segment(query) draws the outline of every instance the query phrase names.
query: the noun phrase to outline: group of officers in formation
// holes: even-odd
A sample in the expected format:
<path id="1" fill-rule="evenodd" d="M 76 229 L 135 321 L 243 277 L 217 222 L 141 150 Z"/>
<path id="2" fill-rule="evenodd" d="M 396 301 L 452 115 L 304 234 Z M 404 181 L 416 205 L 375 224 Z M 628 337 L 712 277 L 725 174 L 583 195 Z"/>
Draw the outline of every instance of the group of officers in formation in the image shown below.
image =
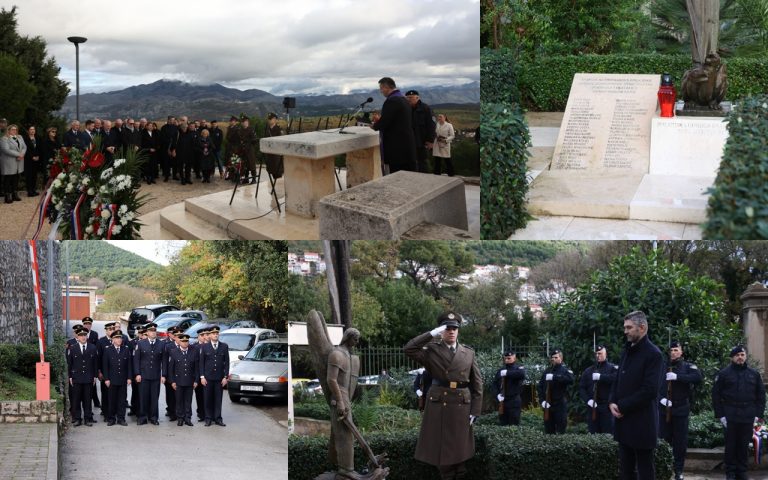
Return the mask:
<path id="1" fill-rule="evenodd" d="M 161 384 L 165 385 L 166 415 L 179 426 L 192 426 L 192 395 L 196 400 L 197 420 L 209 427 L 212 423 L 225 427 L 221 414 L 223 390 L 227 383 L 229 372 L 229 353 L 227 344 L 219 341 L 220 326 L 212 325 L 198 330 L 198 343 L 190 346 L 190 336 L 177 327 L 171 327 L 165 339 L 157 339 L 157 325 L 152 322 L 136 329 L 137 336 L 124 343 L 124 335 L 118 322 L 105 324 L 105 336 L 100 338 L 91 328 L 93 320 L 86 316 L 80 325 L 73 326 L 75 337 L 67 341 L 66 356 L 70 389 L 71 415 L 74 427 L 84 425 L 91 426 L 95 423 L 92 406 L 100 407 L 102 417 L 109 427 L 118 424 L 126 427 L 127 387 L 131 386 L 130 410 L 127 415 L 135 415 L 138 425 L 152 424 L 159 425 L 158 404 Z M 101 398 L 97 395 L 96 380 L 100 382 Z"/>
<path id="2" fill-rule="evenodd" d="M 648 323 L 644 313 L 635 311 L 624 317 L 624 328 L 627 342 L 618 364 L 610 363 L 605 345 L 595 347 L 595 362 L 582 373 L 578 386 L 579 398 L 587 408 L 588 433 L 612 434 L 619 444 L 621 479 L 654 479 L 653 452 L 659 438 L 665 439 L 673 449 L 675 480 L 682 480 L 687 446 L 689 419 L 695 387 L 703 381 L 703 374 L 696 365 L 685 360 L 683 346 L 679 341 L 671 341 L 667 359 L 647 337 Z M 439 317 L 437 328 L 410 341 L 404 349 L 406 354 L 424 366 L 414 383 L 420 409 L 425 410 L 415 458 L 439 467 L 443 479 L 461 479 L 467 475 L 464 462 L 475 454 L 471 426 L 480 411 L 482 400 L 482 380 L 471 348 L 458 343 L 459 316 L 451 313 Z M 760 373 L 746 365 L 746 349 L 737 345 L 730 351 L 731 363 L 717 373 L 712 390 L 712 404 L 715 416 L 724 426 L 726 479 L 747 479 L 748 445 L 752 438 L 754 422 L 763 416 L 766 400 L 765 389 Z M 556 349 L 551 352 L 550 363 L 537 383 L 538 398 L 544 413 L 545 432 L 549 434 L 564 433 L 567 425 L 568 389 L 576 380 L 573 372 L 563 362 L 563 353 Z M 496 373 L 490 389 L 498 400 L 500 425 L 520 425 L 523 387 L 526 380 L 526 368 L 517 361 L 516 351 L 508 351 L 503 354 L 504 364 Z M 451 453 L 442 447 L 450 436 Z"/>

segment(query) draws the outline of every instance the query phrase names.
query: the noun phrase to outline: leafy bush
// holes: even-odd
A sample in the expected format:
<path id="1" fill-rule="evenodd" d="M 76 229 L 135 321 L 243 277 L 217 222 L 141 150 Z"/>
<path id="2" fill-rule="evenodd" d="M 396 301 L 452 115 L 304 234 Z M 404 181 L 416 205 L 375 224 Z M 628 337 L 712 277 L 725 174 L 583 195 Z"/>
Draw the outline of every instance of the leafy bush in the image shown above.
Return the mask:
<path id="1" fill-rule="evenodd" d="M 14 370 L 17 364 L 17 346 L 9 344 L 0 344 L 0 376 L 5 372 L 9 372 Z"/>
<path id="2" fill-rule="evenodd" d="M 521 99 L 517 84 L 517 62 L 512 51 L 506 48 L 495 50 L 484 48 L 481 52 L 481 97 L 483 103 L 502 103 L 507 104 L 512 103 L 519 104 Z"/>
<path id="3" fill-rule="evenodd" d="M 714 185 L 709 191 L 710 195 L 703 235 L 709 239 L 768 239 L 768 140 L 768 94 L 744 99 L 729 116 L 728 121 L 729 136 L 725 148 L 719 171 Z"/>
<path id="4" fill-rule="evenodd" d="M 724 432 L 721 423 L 715 418 L 712 410 L 705 410 L 700 413 L 691 415 L 689 420 L 688 443 L 688 448 L 712 448 L 724 446 Z"/>
<path id="5" fill-rule="evenodd" d="M 353 420 L 361 431 L 374 431 L 387 432 L 399 430 L 416 428 L 420 425 L 421 419 L 420 413 L 416 410 L 406 409 L 388 405 L 379 405 L 367 400 L 352 403 Z M 329 406 L 323 401 L 305 402 L 295 404 L 294 413 L 295 417 L 304 417 L 322 420 L 329 420 Z"/>
<path id="6" fill-rule="evenodd" d="M 536 111 L 564 111 L 567 101 L 574 74 L 579 73 L 660 74 L 667 71 L 672 74 L 678 89 L 684 72 L 691 67 L 691 58 L 686 55 L 637 54 L 631 55 L 599 55 L 589 54 L 576 56 L 552 56 L 536 58 L 535 62 L 520 64 L 518 85 L 522 104 L 528 109 Z M 751 95 L 768 93 L 768 58 L 732 58 L 726 60 L 729 85 L 727 100 L 738 100 Z M 491 65 L 504 60 L 504 53 L 486 52 L 487 57 L 498 56 L 499 59 L 485 59 Z M 488 85 L 484 75 L 482 86 L 487 91 L 493 91 L 502 86 Z"/>
<path id="7" fill-rule="evenodd" d="M 526 210 L 525 199 L 528 190 L 527 171 L 528 146 L 530 145 L 530 137 L 526 121 L 520 108 L 516 104 L 490 103 L 485 100 L 481 107 L 481 192 L 481 235 L 483 239 L 506 239 L 516 230 L 524 227 L 530 217 Z"/>
<path id="8" fill-rule="evenodd" d="M 527 429 L 480 425 L 475 428 L 476 455 L 466 464 L 472 478 L 480 478 L 490 480 L 514 478 L 523 480 L 532 479 L 543 480 L 562 479 L 565 471 L 571 480 L 600 478 L 608 480 L 618 478 L 618 459 L 616 442 L 609 435 L 578 435 L 570 434 L 553 436 Z M 365 437 L 375 454 L 387 452 L 389 459 L 390 474 L 388 478 L 393 480 L 419 478 L 426 480 L 437 480 L 439 476 L 436 468 L 414 460 L 413 456 L 418 436 L 418 429 L 413 429 L 387 433 L 371 433 Z M 328 437 L 309 437 L 289 436 L 289 479 L 309 479 L 333 468 L 327 461 Z M 672 473 L 672 459 L 671 448 L 662 441 L 656 451 L 656 477 L 669 478 Z M 356 444 L 356 465 L 360 466 L 366 463 L 361 451 Z"/>

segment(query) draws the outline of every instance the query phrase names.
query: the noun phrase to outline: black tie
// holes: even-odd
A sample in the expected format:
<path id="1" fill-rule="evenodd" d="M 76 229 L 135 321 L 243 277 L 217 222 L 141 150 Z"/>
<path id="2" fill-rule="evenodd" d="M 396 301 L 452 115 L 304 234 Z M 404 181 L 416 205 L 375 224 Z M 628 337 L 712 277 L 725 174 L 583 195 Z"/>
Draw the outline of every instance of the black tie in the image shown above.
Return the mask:
<path id="1" fill-rule="evenodd" d="M 119 356 L 119 354 L 120 348 L 118 347 L 117 346 L 117 352 Z"/>
<path id="2" fill-rule="evenodd" d="M 81 344 L 81 353 L 84 354 L 85 349 L 85 345 Z"/>
<path id="3" fill-rule="evenodd" d="M 20 143 L 18 137 L 14 137 L 14 139 L 17 145 L 17 148 L 21 149 L 20 148 Z"/>
<path id="4" fill-rule="evenodd" d="M 455 346 L 451 346 L 449 347 L 452 354 L 456 353 L 455 352 Z"/>

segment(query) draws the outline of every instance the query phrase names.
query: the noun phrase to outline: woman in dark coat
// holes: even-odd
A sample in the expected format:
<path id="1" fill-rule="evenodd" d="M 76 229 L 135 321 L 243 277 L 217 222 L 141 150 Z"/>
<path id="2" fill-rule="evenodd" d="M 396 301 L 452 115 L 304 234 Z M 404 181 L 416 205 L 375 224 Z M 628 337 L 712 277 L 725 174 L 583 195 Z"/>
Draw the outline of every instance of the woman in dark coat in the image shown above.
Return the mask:
<path id="1" fill-rule="evenodd" d="M 47 127 L 45 138 L 40 141 L 40 159 L 41 163 L 40 168 L 44 175 L 44 182 L 46 182 L 48 173 L 53 162 L 62 146 L 57 134 L 57 130 L 56 127 Z"/>
<path id="2" fill-rule="evenodd" d="M 214 146 L 213 141 L 207 129 L 203 129 L 200 136 L 196 139 L 195 149 L 200 162 L 200 166 L 203 177 L 202 183 L 210 183 L 210 178 L 215 168 L 216 160 L 214 153 Z"/>
<path id="3" fill-rule="evenodd" d="M 37 188 L 38 174 L 41 169 L 41 143 L 36 134 L 36 126 L 30 126 L 23 137 L 27 147 L 24 162 L 25 183 L 28 197 L 33 197 L 39 195 Z"/>
<path id="4" fill-rule="evenodd" d="M 160 137 L 158 132 L 154 130 L 155 123 L 148 123 L 145 129 L 141 130 L 141 148 L 147 156 L 147 161 L 142 167 L 143 176 L 148 185 L 155 183 L 158 167 L 158 160 L 160 141 Z"/>

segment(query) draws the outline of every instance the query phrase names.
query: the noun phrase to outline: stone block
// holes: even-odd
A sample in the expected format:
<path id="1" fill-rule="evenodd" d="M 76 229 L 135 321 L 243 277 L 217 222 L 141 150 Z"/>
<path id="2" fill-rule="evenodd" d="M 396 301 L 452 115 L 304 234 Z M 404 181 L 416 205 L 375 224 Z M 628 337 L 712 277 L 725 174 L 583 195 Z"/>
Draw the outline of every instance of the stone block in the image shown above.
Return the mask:
<path id="1" fill-rule="evenodd" d="M 674 222 L 698 224 L 706 221 L 706 211 L 709 196 L 705 192 L 714 184 L 714 177 L 687 176 L 675 175 L 646 175 L 638 188 L 630 205 L 630 218 L 636 220 L 648 220 L 666 222 Z"/>
<path id="2" fill-rule="evenodd" d="M 276 137 L 265 137 L 260 140 L 260 152 L 286 156 L 293 156 L 316 159 L 331 157 L 353 151 L 379 146 L 379 133 L 367 127 L 347 127 L 342 134 L 338 134 L 338 129 L 308 132 Z"/>
<path id="3" fill-rule="evenodd" d="M 19 403 L 18 414 L 22 416 L 32 415 L 32 402 L 30 401 L 20 401 Z"/>
<path id="4" fill-rule="evenodd" d="M 725 144 L 728 138 L 727 123 L 723 118 L 711 117 L 682 117 L 666 118 L 656 117 L 652 119 L 650 153 L 650 161 L 649 174 L 656 175 L 704 176 L 715 177 L 721 161 Z"/>
<path id="5" fill-rule="evenodd" d="M 353 151 L 346 154 L 347 177 L 346 178 L 348 187 L 355 186 L 381 177 L 381 165 L 380 148 L 377 146 L 366 149 Z"/>
<path id="6" fill-rule="evenodd" d="M 336 189 L 336 183 L 334 173 L 334 157 L 329 157 L 314 159 L 300 157 L 286 156 L 284 159 L 285 177 L 286 210 L 291 213 L 302 216 L 312 218 L 317 216 L 317 202 L 323 197 L 334 193 Z"/>
<path id="7" fill-rule="evenodd" d="M 24 423 L 39 423 L 39 416 L 24 416 L 23 419 Z"/>
<path id="8" fill-rule="evenodd" d="M 30 411 L 31 415 L 33 415 L 38 416 L 42 414 L 42 401 L 34 401 L 30 402 Z"/>
<path id="9" fill-rule="evenodd" d="M 54 400 L 50 400 L 46 401 L 42 401 L 41 404 L 42 409 L 41 412 L 43 414 L 53 414 L 55 415 L 57 413 L 56 408 L 56 401 Z"/>
<path id="10" fill-rule="evenodd" d="M 16 416 L 12 415 L 8 415 L 6 416 L 5 417 L 5 423 L 20 423 L 23 417 Z"/>
<path id="11" fill-rule="evenodd" d="M 15 401 L 6 401 L 0 403 L 0 411 L 4 415 L 15 415 L 19 413 L 19 402 Z"/>
<path id="12" fill-rule="evenodd" d="M 401 171 L 325 197 L 318 203 L 320 239 L 397 239 L 414 227 L 423 223 L 435 223 L 467 231 L 468 223 L 464 184 L 460 179 L 413 172 Z"/>

